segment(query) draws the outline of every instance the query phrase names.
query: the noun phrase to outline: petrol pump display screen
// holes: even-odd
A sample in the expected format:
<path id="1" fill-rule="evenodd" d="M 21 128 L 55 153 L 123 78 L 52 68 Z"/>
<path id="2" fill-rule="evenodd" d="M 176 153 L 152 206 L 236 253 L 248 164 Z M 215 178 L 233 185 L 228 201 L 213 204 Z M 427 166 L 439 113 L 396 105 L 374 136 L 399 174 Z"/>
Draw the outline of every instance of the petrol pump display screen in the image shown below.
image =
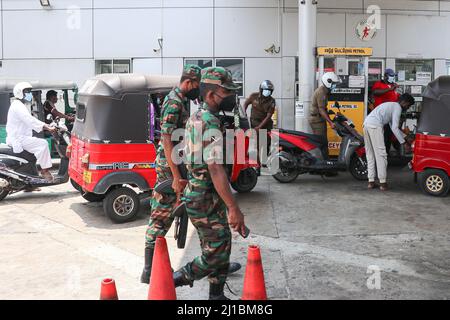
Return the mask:
<path id="1" fill-rule="evenodd" d="M 365 92 L 366 88 L 362 87 L 355 87 L 353 83 L 350 87 L 350 76 L 340 76 L 342 83 L 338 84 L 337 88 L 332 91 L 329 98 L 329 101 L 349 102 L 353 101 L 364 102 L 365 98 Z"/>
<path id="2" fill-rule="evenodd" d="M 329 100 L 328 109 L 332 110 L 336 113 L 337 111 L 334 107 L 335 102 L 338 101 L 340 105 L 340 112 L 353 122 L 357 131 L 363 134 L 363 125 L 365 114 L 365 106 L 366 80 L 364 76 L 340 76 L 342 82 L 330 93 Z M 335 156 L 339 154 L 341 139 L 331 128 L 328 128 L 328 133 L 329 149 L 330 155 Z"/>

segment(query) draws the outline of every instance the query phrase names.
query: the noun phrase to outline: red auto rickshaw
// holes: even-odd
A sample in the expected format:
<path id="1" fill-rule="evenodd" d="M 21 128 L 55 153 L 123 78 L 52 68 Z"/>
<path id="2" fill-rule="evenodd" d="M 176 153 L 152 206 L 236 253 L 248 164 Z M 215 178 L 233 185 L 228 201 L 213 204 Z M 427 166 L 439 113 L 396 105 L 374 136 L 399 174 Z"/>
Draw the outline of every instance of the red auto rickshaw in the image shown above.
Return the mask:
<path id="1" fill-rule="evenodd" d="M 157 129 L 158 106 L 156 100 L 158 95 L 167 95 L 179 82 L 179 77 L 157 76 L 148 76 L 133 74 L 111 74 L 98 76 L 87 81 L 80 90 L 76 110 L 76 118 L 72 134 L 71 146 L 67 149 L 70 156 L 69 174 L 72 184 L 81 194 L 83 198 L 91 202 L 103 202 L 104 212 L 115 222 L 121 223 L 132 220 L 138 213 L 141 199 L 150 195 L 156 181 L 155 163 L 157 142 L 159 138 Z"/>
<path id="2" fill-rule="evenodd" d="M 179 77 L 157 76 L 147 76 L 132 74 L 101 75 L 87 81 L 79 92 L 76 115 L 71 144 L 68 148 L 68 154 L 70 158 L 69 173 L 71 183 L 81 194 L 84 199 L 91 202 L 103 202 L 104 211 L 114 222 L 121 223 L 132 220 L 139 213 L 140 199 L 149 197 L 156 182 L 155 162 L 157 146 L 160 138 L 159 125 L 160 109 L 157 102 L 157 98 L 168 94 L 179 82 Z M 231 186 L 238 192 L 250 192 L 256 186 L 258 178 L 255 170 L 256 164 L 252 164 L 247 154 L 244 164 L 236 162 L 226 166 L 230 179 Z M 221 117 L 225 127 L 229 129 L 249 129 L 248 120 L 236 109 L 235 114 Z M 248 138 L 245 139 L 245 149 L 248 153 Z"/>
<path id="3" fill-rule="evenodd" d="M 410 166 L 416 175 L 416 179 L 424 193 L 431 195 L 443 197 L 447 195 L 450 189 L 450 102 L 450 76 L 442 76 L 429 84 L 423 95 L 423 105 L 414 145 L 414 156 Z"/>

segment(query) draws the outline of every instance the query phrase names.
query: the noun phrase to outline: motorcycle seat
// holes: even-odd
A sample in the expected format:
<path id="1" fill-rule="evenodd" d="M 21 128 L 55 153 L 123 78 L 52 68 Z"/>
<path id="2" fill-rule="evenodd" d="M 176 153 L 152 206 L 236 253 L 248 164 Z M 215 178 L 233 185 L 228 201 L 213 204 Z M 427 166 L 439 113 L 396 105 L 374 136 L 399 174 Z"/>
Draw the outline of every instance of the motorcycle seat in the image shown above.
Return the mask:
<path id="1" fill-rule="evenodd" d="M 314 142 L 320 145 L 325 145 L 327 142 L 325 138 L 325 137 L 317 135 L 304 133 L 304 132 L 295 131 L 291 130 L 287 130 L 283 129 L 284 130 L 280 130 L 280 132 L 298 136 L 305 137 Z"/>
<path id="2" fill-rule="evenodd" d="M 32 163 L 36 163 L 37 160 L 35 156 L 31 153 L 24 150 L 23 152 L 19 153 L 14 153 L 12 148 L 10 146 L 3 144 L 1 144 L 0 147 L 0 154 L 2 154 L 16 157 L 24 159 Z"/>

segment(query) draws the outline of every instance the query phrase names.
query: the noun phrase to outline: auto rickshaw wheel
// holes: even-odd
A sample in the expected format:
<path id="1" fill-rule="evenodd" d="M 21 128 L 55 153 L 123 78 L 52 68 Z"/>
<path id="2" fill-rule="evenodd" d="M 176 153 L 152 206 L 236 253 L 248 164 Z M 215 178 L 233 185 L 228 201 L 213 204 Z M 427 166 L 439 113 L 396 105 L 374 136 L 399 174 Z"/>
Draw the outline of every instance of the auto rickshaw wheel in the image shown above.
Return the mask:
<path id="1" fill-rule="evenodd" d="M 232 182 L 231 185 L 234 190 L 240 193 L 247 193 L 252 191 L 255 187 L 257 183 L 258 179 L 258 175 L 255 169 L 251 168 L 248 168 L 248 169 L 241 171 L 236 182 Z"/>
<path id="2" fill-rule="evenodd" d="M 438 197 L 445 197 L 449 193 L 450 187 L 450 180 L 448 176 L 444 171 L 436 169 L 427 169 L 424 171 L 419 173 L 418 176 L 419 180 L 419 184 L 423 192 L 430 195 Z"/>
<path id="3" fill-rule="evenodd" d="M 139 211 L 140 203 L 138 194 L 131 189 L 126 187 L 119 187 L 109 192 L 106 196 L 103 202 L 103 206 L 104 210 L 107 215 L 113 222 L 118 223 L 124 223 L 133 220 L 137 215 Z"/>
<path id="4" fill-rule="evenodd" d="M 82 187 L 72 179 L 70 179 L 71 184 L 74 188 L 75 189 L 80 192 L 82 192 Z"/>
<path id="5" fill-rule="evenodd" d="M 81 196 L 86 200 L 89 202 L 101 202 L 104 200 L 105 196 L 104 194 L 98 194 L 87 192 L 85 192 L 81 191 Z"/>

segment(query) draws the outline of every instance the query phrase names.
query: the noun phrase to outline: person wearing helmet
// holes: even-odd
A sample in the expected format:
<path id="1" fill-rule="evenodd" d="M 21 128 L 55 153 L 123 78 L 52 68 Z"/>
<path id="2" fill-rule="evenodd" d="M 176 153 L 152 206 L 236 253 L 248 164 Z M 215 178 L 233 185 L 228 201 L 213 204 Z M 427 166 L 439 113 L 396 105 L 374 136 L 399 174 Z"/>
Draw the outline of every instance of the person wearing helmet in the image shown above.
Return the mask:
<path id="1" fill-rule="evenodd" d="M 251 127 L 257 131 L 261 129 L 266 129 L 269 133 L 273 128 L 273 122 L 272 117 L 275 111 L 276 105 L 276 100 L 272 96 L 274 91 L 274 87 L 273 83 L 269 80 L 265 80 L 260 84 L 259 91 L 251 94 L 244 104 L 244 109 L 246 113 L 248 108 L 252 104 L 251 119 Z M 267 146 L 263 146 L 266 148 L 270 145 L 270 137 L 271 136 L 267 135 Z M 258 152 L 258 159 L 260 159 L 260 152 Z M 260 146 L 258 143 L 258 150 L 260 151 Z"/>
<path id="2" fill-rule="evenodd" d="M 317 135 L 322 136 L 327 143 L 324 146 L 323 152 L 325 157 L 328 156 L 327 122 L 333 130 L 335 127 L 335 125 L 330 118 L 327 111 L 328 101 L 329 96 L 332 90 L 336 88 L 337 84 L 340 82 L 340 78 L 333 72 L 328 72 L 323 75 L 322 80 L 322 85 L 316 89 L 313 95 L 310 111 L 309 119 L 309 123 L 311 127 L 313 134 Z"/>
<path id="3" fill-rule="evenodd" d="M 42 122 L 32 116 L 26 105 L 32 102 L 32 85 L 26 82 L 21 82 L 14 87 L 13 92 L 15 99 L 12 103 L 8 112 L 7 119 L 6 130 L 7 134 L 6 143 L 13 148 L 13 153 L 20 153 L 25 150 L 35 155 L 37 162 L 40 166 L 42 176 L 49 182 L 54 180 L 49 170 L 52 166 L 50 151 L 46 140 L 33 137 L 33 131 L 40 133 L 43 129 L 54 133 L 55 129 Z"/>

